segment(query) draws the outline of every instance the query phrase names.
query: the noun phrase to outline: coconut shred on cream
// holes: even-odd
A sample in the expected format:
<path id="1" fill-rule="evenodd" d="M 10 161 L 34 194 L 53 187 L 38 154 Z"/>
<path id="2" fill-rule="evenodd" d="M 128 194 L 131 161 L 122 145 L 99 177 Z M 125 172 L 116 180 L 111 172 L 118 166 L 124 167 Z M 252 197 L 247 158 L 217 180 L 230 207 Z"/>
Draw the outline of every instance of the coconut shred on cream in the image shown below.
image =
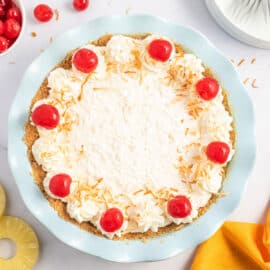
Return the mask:
<path id="1" fill-rule="evenodd" d="M 205 102 L 201 100 L 195 90 L 196 82 L 204 77 L 204 67 L 200 59 L 193 54 L 177 52 L 174 47 L 170 58 L 166 63 L 156 62 L 147 55 L 147 45 L 156 38 L 170 40 L 166 37 L 153 35 L 141 40 L 116 34 L 105 46 L 87 45 L 83 47 L 93 50 L 98 57 L 98 66 L 90 76 L 76 69 L 74 65 L 68 70 L 57 68 L 49 73 L 48 80 L 49 94 L 47 98 L 38 100 L 32 110 L 42 104 L 51 104 L 59 110 L 60 122 L 57 128 L 48 130 L 37 125 L 39 137 L 34 143 L 32 150 L 35 160 L 40 164 L 47 175 L 44 180 L 45 191 L 53 198 L 62 200 L 66 205 L 68 214 L 78 222 L 90 222 L 109 238 L 131 233 L 151 231 L 157 232 L 159 228 L 172 224 L 191 223 L 198 215 L 198 210 L 207 205 L 212 195 L 218 193 L 221 188 L 226 166 L 232 157 L 234 152 L 230 137 L 233 120 L 224 105 L 223 91 L 220 87 L 215 99 Z M 167 204 L 170 197 L 184 194 L 190 201 L 193 210 L 186 218 L 174 218 L 168 213 Z M 114 232 L 105 232 L 99 224 L 104 211 L 112 206 L 121 210 L 124 220 L 120 229 Z M 70 194 L 64 198 L 57 197 L 50 192 L 49 183 L 51 176 L 66 172 L 72 179 Z M 224 164 L 213 163 L 206 156 L 205 149 L 209 143 L 214 141 L 222 141 L 230 146 L 230 156 Z"/>

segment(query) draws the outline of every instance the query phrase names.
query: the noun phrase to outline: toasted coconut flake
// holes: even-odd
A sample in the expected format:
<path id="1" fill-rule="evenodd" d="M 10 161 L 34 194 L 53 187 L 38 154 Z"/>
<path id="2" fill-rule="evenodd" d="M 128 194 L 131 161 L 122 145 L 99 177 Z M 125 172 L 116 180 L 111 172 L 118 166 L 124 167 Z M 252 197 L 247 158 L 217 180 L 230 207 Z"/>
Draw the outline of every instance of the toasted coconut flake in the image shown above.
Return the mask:
<path id="1" fill-rule="evenodd" d="M 88 75 L 87 76 L 83 83 L 82 82 L 80 93 L 78 97 L 78 101 L 80 101 L 83 95 L 84 87 L 85 85 L 88 81 L 92 74 L 91 73 Z"/>
<path id="2" fill-rule="evenodd" d="M 54 10 L 55 16 L 55 20 L 58 21 L 60 17 L 60 14 L 58 9 L 56 9 Z"/>
<path id="3" fill-rule="evenodd" d="M 198 133 L 195 131 L 190 131 L 189 134 L 193 136 L 196 136 Z"/>
<path id="4" fill-rule="evenodd" d="M 41 154 L 41 158 L 46 159 L 46 158 L 50 158 L 54 155 L 53 154 L 48 152 L 44 152 L 42 153 Z"/>
<path id="5" fill-rule="evenodd" d="M 254 64 L 256 62 L 256 58 L 252 58 L 251 62 L 249 63 Z"/>
<path id="6" fill-rule="evenodd" d="M 133 195 L 137 195 L 139 193 L 145 191 L 142 189 L 140 189 L 138 190 L 134 192 L 133 191 Z"/>
<path id="7" fill-rule="evenodd" d="M 240 67 L 245 61 L 245 59 L 242 59 L 238 62 L 237 67 Z"/>
<path id="8" fill-rule="evenodd" d="M 133 50 L 131 53 L 134 57 L 135 60 L 134 61 L 133 66 L 138 69 L 141 69 L 142 65 L 140 54 L 141 53 L 137 50 Z"/>
<path id="9" fill-rule="evenodd" d="M 183 157 L 181 156 L 179 156 L 178 160 L 179 162 L 183 161 Z"/>
<path id="10" fill-rule="evenodd" d="M 249 77 L 248 77 L 242 82 L 245 84 L 249 81 Z"/>
<path id="11" fill-rule="evenodd" d="M 103 178 L 99 178 L 95 181 L 97 182 L 92 186 L 90 187 L 93 189 L 97 187 L 103 180 Z"/>
<path id="12" fill-rule="evenodd" d="M 199 162 L 200 161 L 202 160 L 202 157 L 198 155 L 194 156 L 193 155 L 193 159 Z"/>
<path id="13" fill-rule="evenodd" d="M 258 86 L 256 84 L 256 80 L 255 78 L 252 82 L 251 86 L 253 87 L 251 88 L 258 88 Z"/>

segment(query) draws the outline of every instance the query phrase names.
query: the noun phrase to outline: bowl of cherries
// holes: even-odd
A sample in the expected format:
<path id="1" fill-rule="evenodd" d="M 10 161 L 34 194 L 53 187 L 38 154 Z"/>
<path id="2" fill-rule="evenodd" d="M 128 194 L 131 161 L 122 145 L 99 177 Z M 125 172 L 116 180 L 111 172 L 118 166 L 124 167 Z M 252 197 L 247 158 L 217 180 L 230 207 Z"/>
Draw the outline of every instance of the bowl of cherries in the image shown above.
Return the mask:
<path id="1" fill-rule="evenodd" d="M 21 0 L 0 0 L 0 56 L 4 55 L 11 51 L 18 43 L 22 35 L 24 29 L 25 21 L 25 13 L 23 5 Z"/>

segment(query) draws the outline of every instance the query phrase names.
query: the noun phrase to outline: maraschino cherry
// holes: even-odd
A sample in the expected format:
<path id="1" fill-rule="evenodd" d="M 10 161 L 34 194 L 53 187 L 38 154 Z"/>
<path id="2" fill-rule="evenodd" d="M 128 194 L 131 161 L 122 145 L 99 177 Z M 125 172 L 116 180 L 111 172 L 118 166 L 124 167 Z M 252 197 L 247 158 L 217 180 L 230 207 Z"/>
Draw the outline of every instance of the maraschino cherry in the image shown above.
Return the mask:
<path id="1" fill-rule="evenodd" d="M 9 45 L 9 41 L 7 40 L 8 39 L 2 36 L 0 36 L 0 53 L 6 51 L 8 49 Z"/>
<path id="2" fill-rule="evenodd" d="M 230 153 L 230 148 L 228 144 L 220 141 L 215 141 L 208 144 L 208 145 L 206 149 L 206 154 L 209 160 L 213 161 L 211 162 L 222 164 L 226 162 Z"/>
<path id="3" fill-rule="evenodd" d="M 0 37 L 4 32 L 4 24 L 0 19 Z"/>
<path id="4" fill-rule="evenodd" d="M 13 4 L 11 0 L 0 0 L 0 6 L 3 7 L 4 10 L 6 10 L 10 8 L 10 6 L 11 8 Z"/>
<path id="5" fill-rule="evenodd" d="M 34 15 L 37 20 L 41 22 L 47 22 L 51 20 L 53 16 L 53 11 L 51 7 L 45 4 L 40 4 L 36 6 L 34 10 Z"/>
<path id="6" fill-rule="evenodd" d="M 4 7 L 0 5 L 0 20 L 4 18 L 5 16 L 5 12 Z"/>
<path id="7" fill-rule="evenodd" d="M 38 126 L 40 126 L 46 129 L 52 129 L 56 127 L 58 125 L 60 118 L 58 110 L 54 106 L 47 104 L 43 104 L 35 108 L 32 114 L 32 121 Z"/>
<path id="8" fill-rule="evenodd" d="M 18 7 L 14 6 L 9 9 L 7 11 L 6 15 L 7 19 L 14 19 L 18 22 L 21 23 L 22 20 L 21 13 Z"/>
<path id="9" fill-rule="evenodd" d="M 170 215 L 174 218 L 184 218 L 191 214 L 192 208 L 190 201 L 186 196 L 179 195 L 169 200 L 167 204 L 167 210 Z"/>
<path id="10" fill-rule="evenodd" d="M 49 185 L 49 189 L 52 193 L 54 195 L 62 198 L 68 196 L 70 193 L 70 187 L 72 180 L 70 176 L 66 174 L 57 174 L 51 178 Z"/>
<path id="11" fill-rule="evenodd" d="M 118 230 L 122 227 L 124 219 L 122 212 L 117 208 L 110 208 L 103 214 L 100 220 L 100 225 L 103 230 L 110 233 L 114 232 Z"/>
<path id="12" fill-rule="evenodd" d="M 85 73 L 89 73 L 95 70 L 98 64 L 98 58 L 95 52 L 91 50 L 86 48 L 81 48 L 83 49 L 80 49 L 74 54 L 73 59 L 73 63 L 76 68 L 77 69 L 82 72 Z"/>
<path id="13" fill-rule="evenodd" d="M 207 77 L 199 80 L 196 85 L 196 90 L 198 94 L 203 100 L 208 101 L 213 99 L 217 96 L 219 89 L 219 85 L 217 81 L 213 78 L 209 77 Z"/>
<path id="14" fill-rule="evenodd" d="M 164 62 L 168 61 L 171 55 L 173 49 L 172 45 L 169 41 L 162 39 L 155 39 L 149 44 L 148 48 L 148 52 L 151 57 L 157 61 Z"/>
<path id="15" fill-rule="evenodd" d="M 21 29 L 19 22 L 14 19 L 10 18 L 12 19 L 7 19 L 4 23 L 4 34 L 7 38 L 14 39 L 18 37 L 20 33 Z"/>
<path id="16" fill-rule="evenodd" d="M 79 10 L 77 11 L 82 11 L 87 9 L 89 5 L 89 0 L 73 0 L 73 5 L 74 9 Z"/>

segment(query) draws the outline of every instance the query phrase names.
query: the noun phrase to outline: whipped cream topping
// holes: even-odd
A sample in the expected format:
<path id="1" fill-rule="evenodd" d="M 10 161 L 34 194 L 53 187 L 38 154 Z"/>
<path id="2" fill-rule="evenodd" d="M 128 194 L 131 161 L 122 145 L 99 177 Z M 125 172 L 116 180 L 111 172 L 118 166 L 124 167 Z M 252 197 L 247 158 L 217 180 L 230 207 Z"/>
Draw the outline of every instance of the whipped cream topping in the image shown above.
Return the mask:
<path id="1" fill-rule="evenodd" d="M 134 51 L 141 45 L 137 40 L 119 35 L 114 35 L 109 41 L 106 46 L 106 55 L 109 62 L 114 63 L 121 64 L 125 64 L 130 63 L 135 60 L 135 56 L 131 53 Z"/>
<path id="2" fill-rule="evenodd" d="M 59 127 L 50 131 L 37 126 L 39 136 L 32 148 L 33 156 L 47 174 L 44 180 L 44 187 L 49 196 L 66 202 L 68 214 L 79 222 L 91 222 L 104 234 L 110 238 L 131 232 L 145 232 L 149 230 L 156 232 L 160 228 L 172 223 L 179 224 L 192 222 L 198 215 L 198 210 L 206 205 L 213 194 L 218 193 L 222 185 L 226 164 L 221 165 L 210 162 L 205 155 L 205 148 L 212 140 L 219 140 L 228 143 L 231 148 L 230 161 L 234 152 L 230 137 L 233 120 L 223 104 L 223 90 L 220 89 L 217 97 L 211 101 L 205 102 L 198 97 L 194 87 L 197 81 L 203 77 L 204 68 L 200 59 L 191 54 L 180 54 L 174 49 L 170 59 L 165 63 L 156 62 L 148 55 L 147 46 L 154 38 L 168 38 L 152 35 L 143 40 L 139 40 L 115 34 L 104 48 L 91 45 L 83 46 L 94 51 L 98 57 L 98 68 L 90 75 L 82 73 L 73 66 L 70 70 L 58 68 L 49 73 L 48 80 L 49 94 L 47 98 L 38 101 L 33 108 L 43 103 L 55 105 L 61 116 Z M 124 216 L 124 225 L 116 233 L 106 233 L 100 226 L 99 222 L 103 213 L 110 207 L 120 208 Z M 190 199 L 192 206 L 192 213 L 186 218 L 172 218 L 167 211 L 167 202 L 170 196 L 185 195 Z M 52 176 L 59 173 L 67 173 L 72 177 L 71 194 L 64 198 L 55 197 L 49 190 L 49 182 Z"/>

